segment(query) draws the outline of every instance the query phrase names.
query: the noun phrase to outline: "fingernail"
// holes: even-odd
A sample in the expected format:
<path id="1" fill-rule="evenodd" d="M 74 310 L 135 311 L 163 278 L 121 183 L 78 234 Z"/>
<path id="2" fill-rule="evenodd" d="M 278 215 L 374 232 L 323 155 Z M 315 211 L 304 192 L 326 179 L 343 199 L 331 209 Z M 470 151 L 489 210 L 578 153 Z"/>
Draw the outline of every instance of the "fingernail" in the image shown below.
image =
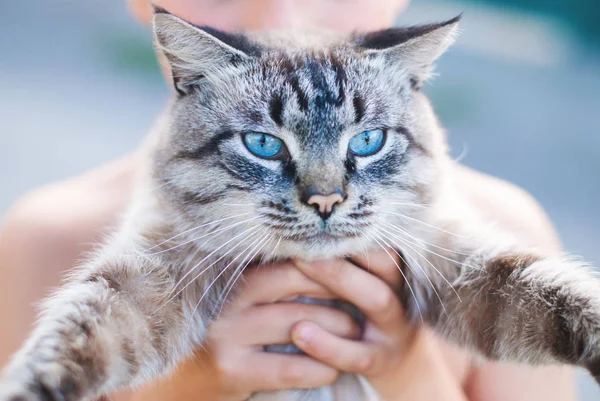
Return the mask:
<path id="1" fill-rule="evenodd" d="M 294 339 L 297 343 L 304 344 L 308 344 L 313 337 L 315 333 L 314 329 L 312 327 L 308 326 L 304 326 L 295 333 Z"/>

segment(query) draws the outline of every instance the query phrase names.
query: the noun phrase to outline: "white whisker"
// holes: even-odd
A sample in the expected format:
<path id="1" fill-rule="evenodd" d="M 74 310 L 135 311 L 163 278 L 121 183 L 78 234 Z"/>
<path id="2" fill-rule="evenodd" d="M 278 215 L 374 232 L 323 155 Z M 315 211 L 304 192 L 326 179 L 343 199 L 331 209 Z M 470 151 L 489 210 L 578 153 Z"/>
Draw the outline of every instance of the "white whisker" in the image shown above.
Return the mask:
<path id="1" fill-rule="evenodd" d="M 225 294 L 219 301 L 220 305 L 219 312 L 217 318 L 217 320 L 220 316 L 223 308 L 231 290 L 233 289 L 237 281 L 241 276 L 245 270 L 252 261 L 256 256 L 268 242 L 272 237 L 269 237 L 263 244 L 262 240 L 259 248 L 254 251 L 254 250 L 259 244 L 255 245 L 255 246 L 250 252 L 251 255 L 241 261 L 234 273 L 224 288 L 230 287 L 227 290 Z"/>
<path id="2" fill-rule="evenodd" d="M 448 252 L 457 254 L 459 255 L 468 256 L 472 255 L 470 253 L 466 253 L 455 250 L 451 250 L 435 244 L 416 237 L 408 231 L 398 226 L 380 219 L 379 220 L 381 221 L 397 230 L 402 232 L 418 243 L 428 245 Z"/>
<path id="3" fill-rule="evenodd" d="M 369 237 L 377 243 L 386 253 L 397 267 L 404 279 L 415 301 L 422 323 L 424 323 L 424 319 L 421 311 L 419 303 L 416 297 L 416 295 L 409 281 L 405 275 L 401 268 L 395 260 L 394 258 L 387 250 L 374 236 L 367 234 L 368 238 Z"/>
<path id="4" fill-rule="evenodd" d="M 226 231 L 230 229 L 249 222 L 261 218 L 258 216 L 252 218 L 241 221 L 219 229 L 202 235 L 194 238 L 172 247 L 165 250 L 157 251 L 159 252 L 150 253 L 150 255 L 157 255 L 163 253 L 168 252 L 186 245 L 196 241 L 223 231 Z"/>
<path id="5" fill-rule="evenodd" d="M 364 256 L 367 263 L 367 270 L 370 271 L 370 260 L 369 255 L 368 248 L 365 243 L 361 246 L 363 255 Z"/>
<path id="6" fill-rule="evenodd" d="M 219 316 L 225 300 L 233 286 L 237 280 L 237 275 L 242 273 L 245 268 L 241 268 L 247 261 L 251 261 L 254 256 L 255 249 L 263 242 L 261 241 L 265 239 L 266 235 L 265 235 L 252 242 L 252 243 L 244 252 L 250 247 L 252 248 L 243 258 L 235 269 L 232 275 L 227 282 L 223 289 L 219 295 L 216 305 L 220 305 Z"/>
<path id="7" fill-rule="evenodd" d="M 258 265 L 262 265 L 264 262 L 266 254 L 264 253 L 263 253 L 260 258 L 258 262 L 257 263 Z M 269 238 L 265 244 L 265 247 L 271 239 L 274 235 L 270 235 Z"/>
<path id="8" fill-rule="evenodd" d="M 197 226 L 184 231 L 177 234 L 172 237 L 161 242 L 155 245 L 150 248 L 146 249 L 146 252 L 156 248 L 170 241 L 188 233 L 210 225 L 217 224 L 224 221 L 239 217 L 250 214 L 250 212 L 246 212 L 248 213 L 244 213 L 216 220 Z"/>
<path id="9" fill-rule="evenodd" d="M 246 251 L 249 247 L 247 247 L 247 248 L 240 252 L 239 252 L 237 256 L 224 267 L 208 286 L 203 293 L 195 307 L 193 311 L 192 312 L 192 316 L 196 312 L 202 301 L 208 293 L 212 287 L 217 281 L 229 268 L 242 254 L 242 253 Z M 264 240 L 266 238 L 266 234 L 262 237 L 258 237 Z"/>
<path id="10" fill-rule="evenodd" d="M 256 225 L 249 228 L 238 234 L 217 248 L 207 255 L 199 262 L 185 273 L 182 277 L 173 288 L 171 292 L 175 291 L 188 276 L 198 267 L 205 261 L 221 249 L 239 237 L 245 234 L 250 231 L 260 228 L 260 226 Z M 239 245 L 244 241 L 240 241 L 225 253 L 196 275 L 194 279 L 189 281 L 189 283 L 187 284 L 173 295 L 168 298 L 167 300 L 158 310 L 173 300 L 202 274 L 232 251 Z"/>
<path id="11" fill-rule="evenodd" d="M 412 207 L 422 208 L 425 209 L 430 207 L 427 205 L 412 203 L 393 202 L 386 201 L 385 203 L 387 204 Z"/>
<path id="12" fill-rule="evenodd" d="M 426 226 L 437 230 L 448 234 L 459 238 L 474 240 L 474 238 L 469 237 L 460 235 L 441 228 L 416 218 L 399 213 L 383 210 L 380 211 L 383 213 L 394 215 L 399 217 L 408 219 L 422 224 Z"/>
<path id="13" fill-rule="evenodd" d="M 427 262 L 439 275 L 450 287 L 456 295 L 460 302 L 462 301 L 459 295 L 447 278 L 435 267 L 431 261 L 419 252 L 413 247 L 404 239 L 397 235 L 386 230 L 382 227 L 379 227 L 384 230 L 395 238 L 403 244 L 408 247 Z M 409 256 L 414 260 L 410 254 L 406 253 L 408 257 Z"/>
<path id="14" fill-rule="evenodd" d="M 438 257 L 445 260 L 450 262 L 458 266 L 463 266 L 471 268 L 478 270 L 482 270 L 481 269 L 475 266 L 467 264 L 466 262 L 453 259 L 449 257 L 440 254 L 428 248 L 417 243 L 411 241 L 407 238 L 403 238 L 403 242 L 410 243 L 414 245 L 420 249 Z M 392 225 L 390 227 L 397 229 L 398 228 Z"/>
<path id="15" fill-rule="evenodd" d="M 425 270 L 423 268 L 412 255 L 406 252 L 402 254 L 395 249 L 394 247 L 390 247 L 400 258 L 406 266 L 410 268 L 410 264 L 404 259 L 403 254 L 410 258 L 413 261 L 423 274 L 434 292 L 440 303 L 445 314 L 448 315 L 444 304 L 435 286 L 432 282 Z M 401 249 L 403 248 L 398 244 L 391 238 L 387 237 L 393 245 Z"/>
<path id="16" fill-rule="evenodd" d="M 274 264 L 275 259 L 275 255 L 283 238 L 284 237 L 279 236 L 278 240 L 275 246 L 270 255 L 270 258 L 273 262 Z"/>

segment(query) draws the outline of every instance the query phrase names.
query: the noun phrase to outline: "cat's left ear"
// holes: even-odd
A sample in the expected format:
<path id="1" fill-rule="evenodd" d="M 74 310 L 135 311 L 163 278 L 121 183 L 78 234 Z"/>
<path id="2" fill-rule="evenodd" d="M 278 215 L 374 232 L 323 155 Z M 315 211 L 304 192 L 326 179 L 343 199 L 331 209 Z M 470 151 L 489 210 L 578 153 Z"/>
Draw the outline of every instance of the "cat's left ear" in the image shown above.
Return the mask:
<path id="1" fill-rule="evenodd" d="M 172 14 L 161 8 L 154 7 L 153 28 L 157 50 L 162 52 L 168 60 L 173 77 L 174 86 L 180 94 L 187 94 L 192 86 L 199 83 L 203 79 L 217 78 L 224 70 L 247 62 L 261 53 L 260 46 L 252 42 L 244 35 L 227 33 L 210 27 L 198 27 Z"/>
<path id="2" fill-rule="evenodd" d="M 408 73 L 414 87 L 419 88 L 430 77 L 434 63 L 448 48 L 455 40 L 459 32 L 458 27 L 461 15 L 442 23 L 402 28 L 394 28 L 368 33 L 357 37 L 356 43 L 372 55 L 384 57 L 392 64 Z"/>

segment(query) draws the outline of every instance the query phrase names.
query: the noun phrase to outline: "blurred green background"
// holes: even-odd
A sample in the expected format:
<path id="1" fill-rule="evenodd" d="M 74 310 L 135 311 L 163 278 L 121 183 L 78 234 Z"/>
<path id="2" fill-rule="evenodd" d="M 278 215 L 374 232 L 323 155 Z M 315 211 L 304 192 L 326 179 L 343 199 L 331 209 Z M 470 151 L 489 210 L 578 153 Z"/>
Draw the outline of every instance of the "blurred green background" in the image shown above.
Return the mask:
<path id="1" fill-rule="evenodd" d="M 517 10 L 525 10 L 539 13 L 543 15 L 551 17 L 563 22 L 578 34 L 585 41 L 594 46 L 600 46 L 600 24 L 598 18 L 600 14 L 600 3 L 596 0 L 479 0 L 468 0 L 473 3 L 487 3 L 494 6 L 507 7 Z"/>

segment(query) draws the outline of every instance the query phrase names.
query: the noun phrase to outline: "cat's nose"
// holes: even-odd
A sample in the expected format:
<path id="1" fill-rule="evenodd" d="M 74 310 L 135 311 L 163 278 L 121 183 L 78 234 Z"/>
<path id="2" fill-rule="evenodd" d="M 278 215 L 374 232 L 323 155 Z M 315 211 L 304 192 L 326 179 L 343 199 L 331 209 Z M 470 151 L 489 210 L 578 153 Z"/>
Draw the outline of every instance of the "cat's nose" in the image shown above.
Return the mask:
<path id="1" fill-rule="evenodd" d="M 323 220 L 325 220 L 330 217 L 335 206 L 344 202 L 345 198 L 344 192 L 336 188 L 332 193 L 326 194 L 321 193 L 313 187 L 314 188 L 309 188 L 303 193 L 302 200 L 306 204 L 315 208 Z"/>

